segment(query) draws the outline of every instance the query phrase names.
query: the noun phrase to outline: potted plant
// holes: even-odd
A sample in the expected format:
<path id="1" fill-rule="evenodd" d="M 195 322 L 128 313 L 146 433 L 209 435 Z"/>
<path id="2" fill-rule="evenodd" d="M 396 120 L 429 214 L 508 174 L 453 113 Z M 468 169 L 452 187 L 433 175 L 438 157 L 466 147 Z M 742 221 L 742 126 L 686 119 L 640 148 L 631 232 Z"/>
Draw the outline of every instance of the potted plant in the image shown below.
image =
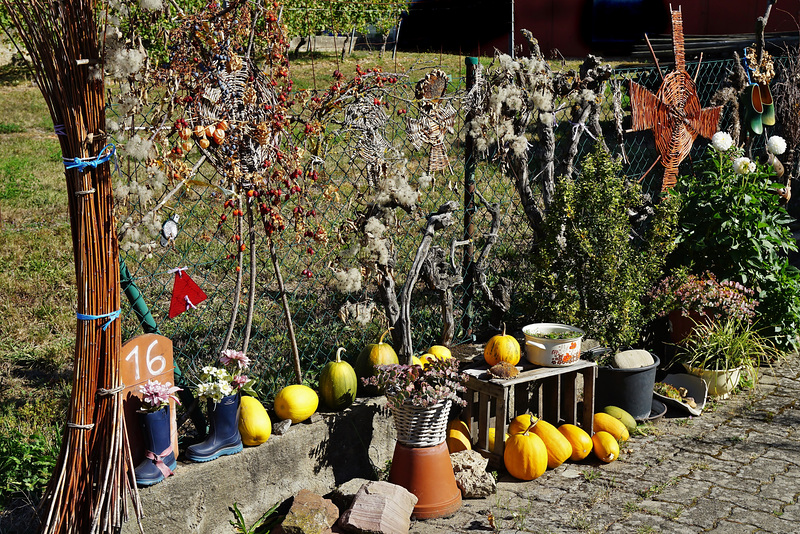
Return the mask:
<path id="1" fill-rule="evenodd" d="M 769 340 L 758 333 L 749 322 L 732 317 L 728 317 L 722 320 L 715 320 L 705 324 L 699 324 L 695 326 L 694 334 L 688 338 L 676 356 L 689 373 L 700 377 L 708 384 L 708 395 L 726 398 L 738 385 L 742 376 L 754 381 L 757 377 L 757 370 L 760 364 L 772 361 L 781 354 Z"/>
<path id="2" fill-rule="evenodd" d="M 393 414 L 398 435 L 389 476 L 389 482 L 402 486 L 419 498 L 411 516 L 421 519 L 449 516 L 461 507 L 461 492 L 456 484 L 449 453 L 445 440 L 450 407 L 454 403 L 462 406 L 466 404 L 459 394 L 465 390 L 466 376 L 459 372 L 459 362 L 453 358 L 428 360 L 425 365 L 402 365 L 396 364 L 376 366 L 376 375 L 361 380 L 366 384 L 383 390 Z"/>
<path id="3" fill-rule="evenodd" d="M 465 389 L 465 377 L 459 370 L 459 361 L 453 358 L 447 359 L 431 359 L 424 365 L 407 365 L 393 364 L 376 366 L 376 375 L 361 380 L 365 385 L 374 386 L 383 391 L 393 415 L 399 442 L 412 447 L 429 447 L 444 442 L 446 438 L 446 427 L 452 403 L 464 406 L 466 402 L 459 396 Z"/>
<path id="4" fill-rule="evenodd" d="M 151 486 L 172 475 L 177 465 L 175 452 L 172 448 L 172 442 L 170 432 L 170 399 L 180 404 L 179 399 L 173 394 L 181 390 L 168 382 L 163 384 L 157 380 L 149 380 L 138 388 L 142 396 L 141 405 L 138 411 L 145 448 L 145 457 L 135 468 L 135 476 L 137 484 L 141 486 Z"/>
<path id="5" fill-rule="evenodd" d="M 189 446 L 186 451 L 186 457 L 192 461 L 205 462 L 227 455 L 238 453 L 243 449 L 241 438 L 238 428 L 238 420 L 240 401 L 240 392 L 244 392 L 252 396 L 257 396 L 252 388 L 252 382 L 243 372 L 249 367 L 250 361 L 244 352 L 229 349 L 222 351 L 219 361 L 224 367 L 206 366 L 202 368 L 199 383 L 196 390 L 197 399 L 206 399 L 211 423 L 211 429 L 208 436 L 203 442 Z"/>
<path id="6" fill-rule="evenodd" d="M 719 281 L 712 272 L 706 271 L 700 275 L 692 274 L 683 268 L 663 279 L 653 288 L 649 295 L 652 309 L 656 310 L 655 316 L 668 316 L 673 343 L 680 343 L 687 339 L 696 324 L 707 324 L 712 320 L 721 320 L 729 318 L 742 322 L 750 323 L 755 315 L 755 309 L 759 303 L 754 297 L 754 291 L 735 281 Z"/>

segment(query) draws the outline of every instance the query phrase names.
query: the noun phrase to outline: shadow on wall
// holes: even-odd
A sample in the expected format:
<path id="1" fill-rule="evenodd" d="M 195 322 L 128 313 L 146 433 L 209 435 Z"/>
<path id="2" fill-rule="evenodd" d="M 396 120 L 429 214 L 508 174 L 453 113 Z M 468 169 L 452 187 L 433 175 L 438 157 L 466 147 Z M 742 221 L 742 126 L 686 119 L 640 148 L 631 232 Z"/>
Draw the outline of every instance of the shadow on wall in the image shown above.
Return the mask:
<path id="1" fill-rule="evenodd" d="M 377 423 L 375 419 L 381 416 L 381 411 L 386 410 L 380 406 L 374 405 L 369 407 L 369 413 L 358 413 L 349 409 L 339 413 L 336 417 L 324 418 L 328 427 L 329 437 L 314 448 L 310 453 L 310 457 L 315 460 L 314 475 L 318 474 L 327 469 L 333 472 L 335 483 L 338 486 L 354 478 L 372 479 L 377 480 L 381 477 L 383 466 L 375 466 L 369 452 L 374 437 L 373 433 Z"/>

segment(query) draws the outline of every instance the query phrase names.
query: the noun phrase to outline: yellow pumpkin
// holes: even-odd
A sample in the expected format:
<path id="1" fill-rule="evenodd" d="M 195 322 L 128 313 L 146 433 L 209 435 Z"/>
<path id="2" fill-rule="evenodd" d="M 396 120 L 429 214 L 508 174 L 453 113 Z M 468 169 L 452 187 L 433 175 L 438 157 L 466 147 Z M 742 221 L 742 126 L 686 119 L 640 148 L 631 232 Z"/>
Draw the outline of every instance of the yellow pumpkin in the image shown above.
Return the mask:
<path id="1" fill-rule="evenodd" d="M 592 436 L 593 448 L 595 454 L 602 462 L 609 463 L 616 460 L 619 456 L 620 449 L 618 441 L 609 433 L 605 431 L 599 431 Z"/>
<path id="2" fill-rule="evenodd" d="M 572 447 L 572 452 L 570 459 L 574 461 L 579 461 L 585 459 L 593 449 L 593 443 L 591 437 L 581 428 L 572 424 L 562 424 L 558 429 L 570 443 Z"/>
<path id="3" fill-rule="evenodd" d="M 540 437 L 546 446 L 548 459 L 547 464 L 548 468 L 553 469 L 559 466 L 570 457 L 573 451 L 571 443 L 567 440 L 565 436 L 559 432 L 557 428 L 543 419 L 538 419 L 532 429 L 533 432 Z"/>
<path id="4" fill-rule="evenodd" d="M 495 365 L 501 361 L 506 361 L 512 365 L 516 365 L 520 362 L 521 350 L 518 342 L 512 335 L 506 335 L 506 330 L 505 323 L 503 323 L 503 334 L 493 336 L 487 343 L 484 350 L 484 357 L 486 362 L 490 367 Z"/>
<path id="5" fill-rule="evenodd" d="M 418 365 L 422 367 L 426 366 L 425 365 L 424 363 L 419 357 L 415 356 L 412 355 L 411 364 L 414 365 Z"/>
<path id="6" fill-rule="evenodd" d="M 527 432 L 519 434 L 513 434 L 506 441 L 504 453 L 504 465 L 511 476 L 521 480 L 532 480 L 537 478 L 545 472 L 547 467 L 547 448 L 539 436 L 531 432 Z"/>
<path id="7" fill-rule="evenodd" d="M 521 434 L 528 430 L 538 419 L 531 414 L 525 413 L 514 418 L 509 425 L 508 430 L 509 435 Z"/>
<path id="8" fill-rule="evenodd" d="M 594 415 L 593 422 L 594 432 L 603 431 L 610 433 L 617 440 L 621 442 L 627 441 L 629 438 L 629 433 L 625 425 L 618 419 L 604 412 L 599 412 Z"/>
<path id="9" fill-rule="evenodd" d="M 266 441 L 270 437 L 272 428 L 270 419 L 266 410 L 258 400 L 250 396 L 242 396 L 240 400 L 240 408 L 238 426 L 243 443 L 248 446 L 257 446 Z"/>
<path id="10" fill-rule="evenodd" d="M 284 388 L 276 395 L 274 403 L 274 409 L 277 415 L 283 420 L 290 419 L 294 425 L 307 419 L 316 412 L 319 401 L 317 394 L 310 387 L 303 385 L 291 385 Z"/>
<path id="11" fill-rule="evenodd" d="M 433 355 L 439 359 L 447 359 L 452 358 L 452 354 L 450 350 L 446 347 L 441 345 L 433 345 L 428 349 L 427 353 Z"/>
<path id="12" fill-rule="evenodd" d="M 447 437 L 446 441 L 449 452 L 451 453 L 467 450 L 471 450 L 471 443 L 470 432 L 465 422 L 458 419 L 448 422 L 447 431 Z"/>

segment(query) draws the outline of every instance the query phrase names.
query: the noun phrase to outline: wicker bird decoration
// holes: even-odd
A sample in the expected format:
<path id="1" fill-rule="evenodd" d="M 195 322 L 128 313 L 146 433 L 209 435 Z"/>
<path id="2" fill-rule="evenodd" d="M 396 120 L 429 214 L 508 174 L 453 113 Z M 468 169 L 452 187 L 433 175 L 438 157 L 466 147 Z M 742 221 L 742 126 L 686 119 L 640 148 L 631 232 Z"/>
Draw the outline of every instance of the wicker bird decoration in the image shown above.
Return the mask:
<path id="1" fill-rule="evenodd" d="M 431 173 L 448 168 L 449 161 L 445 139 L 447 133 L 452 133 L 456 115 L 456 111 L 450 104 L 443 100 L 448 84 L 447 74 L 436 68 L 418 82 L 415 88 L 415 97 L 420 107 L 419 119 L 408 118 L 406 128 L 409 139 L 413 147 L 417 150 L 421 149 L 423 144 L 431 145 L 431 150 L 427 172 Z"/>
<path id="2" fill-rule="evenodd" d="M 375 185 L 385 170 L 385 153 L 391 146 L 381 133 L 385 127 L 388 117 L 379 101 L 365 96 L 348 105 L 345 111 L 344 124 L 359 134 L 355 146 L 353 154 L 365 161 L 367 178 L 368 182 L 371 186 Z"/>
<path id="3" fill-rule="evenodd" d="M 662 192 L 676 185 L 679 165 L 689 153 L 694 142 L 698 135 L 710 139 L 717 130 L 722 107 L 701 108 L 695 84 L 685 67 L 685 58 L 682 14 L 680 10 L 671 12 L 675 69 L 664 77 L 658 92 L 654 95 L 646 89 L 633 81 L 629 82 L 632 122 L 632 131 L 653 130 L 656 146 L 660 154 L 659 158 L 665 170 L 662 182 Z M 657 66 L 658 61 L 653 54 Z"/>

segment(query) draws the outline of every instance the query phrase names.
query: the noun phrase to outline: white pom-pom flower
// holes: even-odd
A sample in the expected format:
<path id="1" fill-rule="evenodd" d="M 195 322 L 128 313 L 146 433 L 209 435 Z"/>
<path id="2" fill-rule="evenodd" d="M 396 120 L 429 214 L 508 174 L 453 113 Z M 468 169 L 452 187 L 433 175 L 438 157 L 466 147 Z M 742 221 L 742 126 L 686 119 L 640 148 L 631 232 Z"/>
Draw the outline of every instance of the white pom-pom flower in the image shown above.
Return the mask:
<path id="1" fill-rule="evenodd" d="M 774 155 L 780 155 L 784 153 L 787 147 L 786 142 L 782 137 L 776 135 L 771 137 L 767 140 L 766 147 L 766 151 Z"/>
<path id="2" fill-rule="evenodd" d="M 754 172 L 756 169 L 756 164 L 746 157 L 740 157 L 733 160 L 733 165 L 734 171 L 738 174 L 742 175 Z"/>
<path id="3" fill-rule="evenodd" d="M 721 152 L 719 153 L 725 152 L 731 148 L 733 144 L 733 140 L 729 133 L 722 131 L 720 131 L 715 133 L 712 137 L 712 145 L 716 151 Z"/>

